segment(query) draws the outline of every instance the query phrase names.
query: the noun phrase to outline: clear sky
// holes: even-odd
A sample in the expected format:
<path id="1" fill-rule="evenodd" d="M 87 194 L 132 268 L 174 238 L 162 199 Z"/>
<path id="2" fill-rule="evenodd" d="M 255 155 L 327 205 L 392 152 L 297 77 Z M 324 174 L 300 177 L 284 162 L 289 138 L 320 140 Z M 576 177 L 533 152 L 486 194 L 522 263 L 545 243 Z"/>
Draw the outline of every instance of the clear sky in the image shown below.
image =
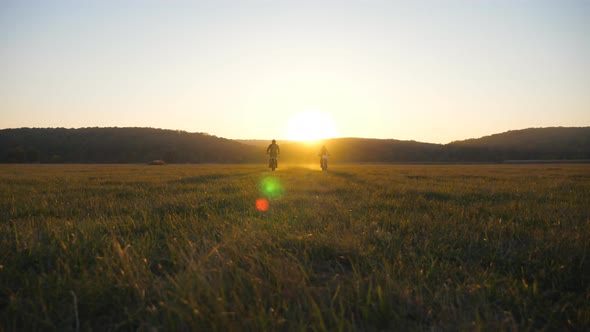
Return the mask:
<path id="1" fill-rule="evenodd" d="M 590 1 L 460 0 L 406 1 L 384 0 L 329 1 L 313 0 L 201 1 L 97 0 L 53 1 L 0 0 L 0 128 L 39 127 L 149 127 L 202 132 L 231 139 L 246 138 L 276 139 L 297 138 L 297 132 L 324 130 L 327 136 L 389 138 L 439 143 L 484 136 L 514 129 L 555 126 L 590 126 Z"/>

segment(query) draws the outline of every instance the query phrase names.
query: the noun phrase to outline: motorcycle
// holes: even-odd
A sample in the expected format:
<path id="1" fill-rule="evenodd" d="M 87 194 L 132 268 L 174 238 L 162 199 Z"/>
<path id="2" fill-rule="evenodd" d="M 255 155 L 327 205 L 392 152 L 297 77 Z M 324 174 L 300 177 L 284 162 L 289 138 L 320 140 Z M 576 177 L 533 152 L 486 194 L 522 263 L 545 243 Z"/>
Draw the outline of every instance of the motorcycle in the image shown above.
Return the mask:
<path id="1" fill-rule="evenodd" d="M 328 155 L 324 154 L 322 155 L 320 155 L 320 165 L 322 169 L 322 171 L 326 171 L 328 168 Z"/>
<path id="2" fill-rule="evenodd" d="M 277 157 L 270 156 L 272 157 L 269 158 L 269 169 L 270 167 L 272 171 L 276 171 L 275 170 L 278 166 L 278 161 Z"/>

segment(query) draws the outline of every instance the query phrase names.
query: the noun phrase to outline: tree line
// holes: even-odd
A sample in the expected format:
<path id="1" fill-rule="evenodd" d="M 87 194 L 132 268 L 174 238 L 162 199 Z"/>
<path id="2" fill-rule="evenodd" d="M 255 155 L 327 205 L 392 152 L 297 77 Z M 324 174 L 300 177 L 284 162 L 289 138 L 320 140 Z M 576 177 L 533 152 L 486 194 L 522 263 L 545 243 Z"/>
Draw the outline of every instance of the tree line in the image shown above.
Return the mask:
<path id="1" fill-rule="evenodd" d="M 23 128 L 19 129 L 9 129 L 0 131 L 0 162 L 27 163 L 144 163 L 153 160 L 163 160 L 169 163 L 237 163 L 252 162 L 251 158 L 254 148 L 229 140 L 202 133 L 190 133 L 182 131 L 156 129 L 152 128 L 86 128 L 76 129 L 54 128 Z"/>
<path id="2" fill-rule="evenodd" d="M 116 128 L 83 128 L 77 129 L 55 128 L 25 128 L 0 130 L 0 163 L 146 163 L 156 159 L 170 163 L 266 163 L 265 149 L 270 141 L 251 141 L 244 143 L 207 134 L 150 128 Z M 330 149 L 332 162 L 501 162 L 509 160 L 579 160 L 590 159 L 590 127 L 577 127 L 573 128 L 554 127 L 550 128 L 533 128 L 506 132 L 480 138 L 454 142 L 447 144 L 435 144 L 387 139 L 345 138 L 330 139 L 323 142 Z M 317 162 L 318 145 L 279 141 L 281 148 L 281 162 L 298 163 Z"/>

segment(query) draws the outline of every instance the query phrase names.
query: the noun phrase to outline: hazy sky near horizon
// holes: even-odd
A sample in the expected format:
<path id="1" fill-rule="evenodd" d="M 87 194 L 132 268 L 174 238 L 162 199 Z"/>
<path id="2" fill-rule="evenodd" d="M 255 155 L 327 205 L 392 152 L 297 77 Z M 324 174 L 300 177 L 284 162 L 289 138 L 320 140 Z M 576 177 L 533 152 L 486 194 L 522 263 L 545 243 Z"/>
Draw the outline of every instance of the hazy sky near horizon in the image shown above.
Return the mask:
<path id="1" fill-rule="evenodd" d="M 328 1 L 215 0 L 207 1 L 60 1 L 1 0 L 0 5 L 0 128 L 37 127 L 149 127 L 203 132 L 226 138 L 286 139 L 292 130 L 325 130 L 336 137 L 390 138 L 440 143 L 483 136 L 514 129 L 556 126 L 590 126 L 590 1 L 461 0 L 405 1 L 386 0 Z"/>

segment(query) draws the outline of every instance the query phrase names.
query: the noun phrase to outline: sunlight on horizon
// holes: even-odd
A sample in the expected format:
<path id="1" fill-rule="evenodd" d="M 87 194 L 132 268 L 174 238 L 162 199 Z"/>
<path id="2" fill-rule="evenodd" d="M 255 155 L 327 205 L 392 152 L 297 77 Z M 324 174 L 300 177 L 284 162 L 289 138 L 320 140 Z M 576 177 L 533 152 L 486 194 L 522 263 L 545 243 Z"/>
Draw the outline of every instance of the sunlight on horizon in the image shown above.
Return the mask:
<path id="1" fill-rule="evenodd" d="M 310 142 L 324 139 L 333 138 L 336 136 L 336 129 L 333 120 L 326 114 L 314 109 L 312 110 L 306 110 L 295 114 L 289 118 L 287 126 L 287 140 L 302 141 Z"/>

